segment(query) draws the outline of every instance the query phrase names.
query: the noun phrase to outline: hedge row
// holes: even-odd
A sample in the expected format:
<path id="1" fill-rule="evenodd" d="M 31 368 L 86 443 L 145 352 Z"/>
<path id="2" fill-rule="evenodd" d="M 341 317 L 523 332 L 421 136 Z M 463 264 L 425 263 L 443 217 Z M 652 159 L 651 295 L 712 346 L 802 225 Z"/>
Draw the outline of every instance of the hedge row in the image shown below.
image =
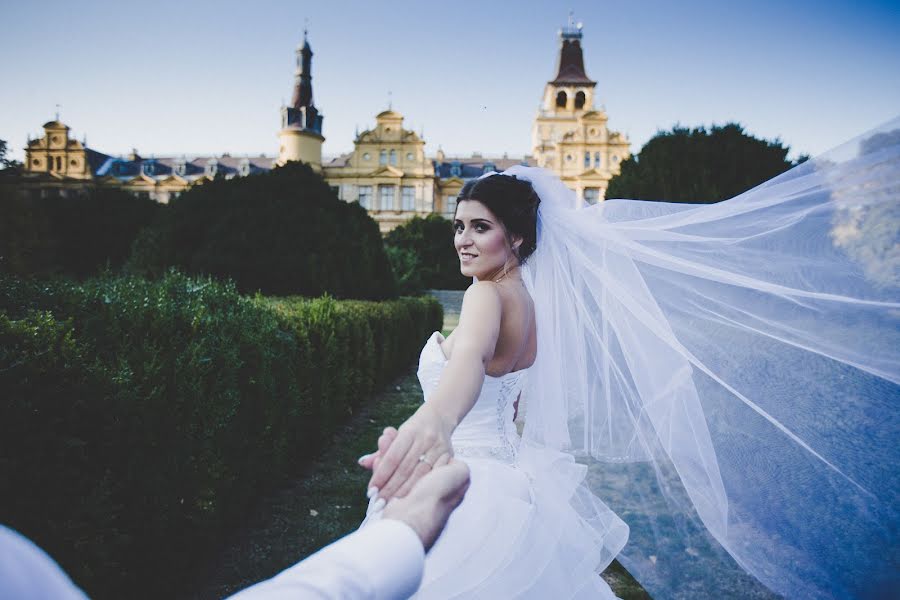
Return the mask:
<path id="1" fill-rule="evenodd" d="M 0 275 L 0 482 L 0 519 L 40 544 L 93 597 L 171 596 L 224 533 L 235 526 L 262 489 L 271 488 L 320 450 L 336 425 L 378 386 L 411 363 L 428 333 L 441 327 L 441 307 L 434 299 L 406 298 L 385 302 L 252 298 L 241 296 L 233 286 L 171 272 L 158 281 L 109 276 L 83 283 L 25 280 Z"/>

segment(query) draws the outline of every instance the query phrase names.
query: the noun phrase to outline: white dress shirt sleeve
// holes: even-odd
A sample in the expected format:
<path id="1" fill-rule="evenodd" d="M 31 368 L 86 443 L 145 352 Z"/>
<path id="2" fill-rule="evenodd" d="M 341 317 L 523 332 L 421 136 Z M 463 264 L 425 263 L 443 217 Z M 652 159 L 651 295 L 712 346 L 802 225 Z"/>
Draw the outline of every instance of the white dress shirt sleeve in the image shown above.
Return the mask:
<path id="1" fill-rule="evenodd" d="M 86 596 L 71 580 L 52 558 L 31 541 L 15 531 L 0 524 L 0 598 L 22 600 L 41 600 L 50 598 L 61 600 L 87 600 Z"/>
<path id="2" fill-rule="evenodd" d="M 295 598 L 331 600 L 344 599 L 391 600 L 410 597 L 420 585 L 424 567 L 424 550 L 420 538 L 406 523 L 393 519 L 383 519 L 375 522 L 340 539 L 270 579 L 259 583 L 232 596 L 232 600 L 261 600 Z"/>

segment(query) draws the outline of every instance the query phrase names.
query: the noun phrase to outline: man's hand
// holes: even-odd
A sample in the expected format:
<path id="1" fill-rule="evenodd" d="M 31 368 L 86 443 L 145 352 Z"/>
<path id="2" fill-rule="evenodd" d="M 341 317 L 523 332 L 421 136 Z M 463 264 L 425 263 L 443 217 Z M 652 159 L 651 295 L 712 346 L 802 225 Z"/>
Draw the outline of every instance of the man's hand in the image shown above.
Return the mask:
<path id="1" fill-rule="evenodd" d="M 384 509 L 383 518 L 400 520 L 409 525 L 418 535 L 427 553 L 438 538 L 452 512 L 462 501 L 469 485 L 469 470 L 466 464 L 445 455 L 437 461 L 433 470 L 418 480 L 405 497 L 395 498 L 388 503 Z"/>

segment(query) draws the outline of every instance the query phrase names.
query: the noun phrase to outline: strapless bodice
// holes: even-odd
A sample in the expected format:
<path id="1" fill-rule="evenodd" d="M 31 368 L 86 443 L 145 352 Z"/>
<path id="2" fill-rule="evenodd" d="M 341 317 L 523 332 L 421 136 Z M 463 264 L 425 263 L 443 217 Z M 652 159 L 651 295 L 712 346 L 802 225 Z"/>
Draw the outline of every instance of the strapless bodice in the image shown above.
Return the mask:
<path id="1" fill-rule="evenodd" d="M 519 438 L 513 419 L 515 410 L 513 405 L 526 379 L 527 368 L 498 377 L 486 376 L 477 400 L 472 408 L 455 430 L 451 440 L 456 455 L 462 457 L 488 457 L 511 463 L 515 461 Z M 421 353 L 417 374 L 426 402 L 435 390 L 447 360 L 440 345 L 444 338 L 437 330 L 427 341 Z"/>

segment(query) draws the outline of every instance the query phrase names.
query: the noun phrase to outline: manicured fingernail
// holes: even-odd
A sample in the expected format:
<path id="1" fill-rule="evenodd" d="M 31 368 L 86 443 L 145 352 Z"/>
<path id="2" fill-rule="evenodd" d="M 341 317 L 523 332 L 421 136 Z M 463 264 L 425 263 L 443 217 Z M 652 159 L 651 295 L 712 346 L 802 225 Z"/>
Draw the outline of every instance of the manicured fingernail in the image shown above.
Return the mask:
<path id="1" fill-rule="evenodd" d="M 358 464 L 362 465 L 363 461 L 373 455 L 371 454 L 366 454 L 358 458 Z"/>
<path id="2" fill-rule="evenodd" d="M 379 511 L 383 509 L 386 503 L 386 502 L 383 498 L 379 498 L 374 504 L 372 507 L 373 512 L 374 511 Z"/>
<path id="3" fill-rule="evenodd" d="M 378 488 L 373 486 L 374 487 L 370 487 L 367 491 L 367 498 L 371 500 L 373 497 L 377 496 L 378 492 Z"/>

